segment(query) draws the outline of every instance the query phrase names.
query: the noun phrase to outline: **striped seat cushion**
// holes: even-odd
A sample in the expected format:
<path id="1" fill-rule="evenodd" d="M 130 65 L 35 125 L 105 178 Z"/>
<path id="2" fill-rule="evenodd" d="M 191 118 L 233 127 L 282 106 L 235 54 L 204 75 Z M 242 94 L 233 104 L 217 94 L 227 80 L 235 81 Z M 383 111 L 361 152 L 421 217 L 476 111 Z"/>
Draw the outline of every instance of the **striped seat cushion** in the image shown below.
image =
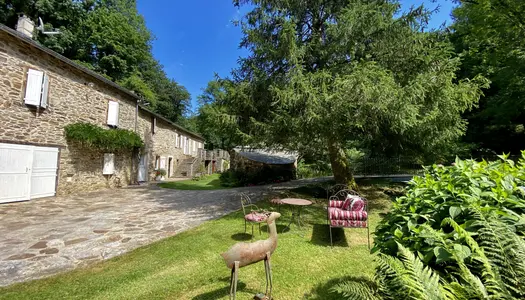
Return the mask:
<path id="1" fill-rule="evenodd" d="M 330 220 L 330 223 L 332 227 L 353 227 L 366 228 L 367 226 L 367 221 L 363 221 L 345 220 Z"/>
<path id="2" fill-rule="evenodd" d="M 353 211 L 345 210 L 338 208 L 330 207 L 328 210 L 330 220 L 343 220 L 362 221 L 366 221 L 367 219 L 367 212 L 365 211 Z"/>
<path id="3" fill-rule="evenodd" d="M 344 202 L 345 201 L 333 200 L 329 200 L 329 207 L 337 208 L 341 208 Z"/>
<path id="4" fill-rule="evenodd" d="M 245 220 L 251 222 L 261 222 L 266 221 L 266 220 L 268 216 L 265 214 L 264 213 L 252 212 L 252 213 L 245 215 Z"/>

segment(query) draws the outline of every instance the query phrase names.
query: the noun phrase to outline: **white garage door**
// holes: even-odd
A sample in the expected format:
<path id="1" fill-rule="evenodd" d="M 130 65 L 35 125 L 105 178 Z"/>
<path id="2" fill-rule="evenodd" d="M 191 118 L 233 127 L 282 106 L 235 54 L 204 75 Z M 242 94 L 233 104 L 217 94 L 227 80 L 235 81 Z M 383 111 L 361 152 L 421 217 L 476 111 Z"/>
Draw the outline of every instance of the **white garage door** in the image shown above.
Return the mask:
<path id="1" fill-rule="evenodd" d="M 55 194 L 56 179 L 58 163 L 58 148 L 48 147 L 42 147 L 23 145 L 6 144 L 0 143 L 0 203 L 27 200 L 41 197 L 54 196 Z"/>

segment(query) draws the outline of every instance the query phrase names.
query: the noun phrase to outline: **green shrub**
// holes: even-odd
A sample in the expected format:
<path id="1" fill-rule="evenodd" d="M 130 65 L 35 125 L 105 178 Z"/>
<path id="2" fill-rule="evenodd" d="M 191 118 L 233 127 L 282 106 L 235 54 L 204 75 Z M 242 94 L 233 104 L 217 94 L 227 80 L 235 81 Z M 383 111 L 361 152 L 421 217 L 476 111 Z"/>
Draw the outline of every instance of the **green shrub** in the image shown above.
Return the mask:
<path id="1" fill-rule="evenodd" d="M 505 156 L 493 162 L 456 159 L 455 165 L 447 167 L 437 165 L 427 168 L 423 177 L 416 177 L 412 180 L 405 196 L 397 198 L 392 209 L 376 228 L 374 251 L 380 251 L 384 255 L 401 258 L 399 252 L 401 247 L 415 254 L 424 265 L 429 267 L 441 277 L 441 281 L 449 285 L 458 284 L 469 289 L 461 292 L 468 299 L 478 299 L 489 298 L 502 299 L 525 298 L 525 285 L 520 282 L 525 276 L 525 241 L 523 237 L 525 220 L 525 160 L 523 154 L 521 159 L 516 163 Z"/>
<path id="2" fill-rule="evenodd" d="M 317 161 L 313 163 L 308 164 L 300 161 L 297 168 L 297 178 L 301 179 L 306 178 L 313 178 L 327 176 L 331 176 L 332 172 L 330 164 L 326 162 L 322 161 Z"/>
<path id="3" fill-rule="evenodd" d="M 158 169 L 157 171 L 156 169 L 155 175 L 158 176 L 166 176 L 167 172 L 165 169 Z"/>
<path id="4" fill-rule="evenodd" d="M 392 253 L 396 251 L 395 243 L 396 241 L 412 250 L 421 252 L 427 262 L 433 259 L 431 244 L 421 234 L 424 225 L 437 230 L 441 229 L 441 223 L 445 218 L 450 217 L 460 224 L 466 224 L 468 229 L 472 229 L 473 214 L 479 211 L 486 213 L 493 211 L 500 216 L 503 221 L 510 225 L 516 225 L 521 215 L 525 213 L 525 196 L 520 187 L 524 186 L 525 177 L 524 160 L 522 159 L 516 164 L 502 155 L 501 160 L 492 162 L 468 160 L 461 160 L 457 159 L 454 166 L 445 167 L 441 165 L 435 165 L 427 169 L 423 177 L 415 177 L 409 184 L 406 196 L 398 198 L 389 214 L 385 217 L 376 230 L 376 248 L 386 252 Z M 518 229 L 522 231 L 521 225 Z"/>
<path id="5" fill-rule="evenodd" d="M 236 170 L 228 170 L 220 174 L 221 185 L 228 187 L 246 186 L 259 185 L 271 183 L 277 183 L 294 179 L 296 176 L 295 171 L 286 166 L 271 165 L 273 166 L 264 166 L 263 168 L 257 169 L 251 172 L 243 172 Z"/>
<path id="6" fill-rule="evenodd" d="M 130 150 L 141 147 L 144 145 L 142 140 L 139 135 L 132 131 L 123 129 L 104 129 L 98 126 L 88 123 L 76 123 L 65 126 L 65 136 L 67 140 L 77 142 L 86 147 L 92 147 L 99 150 L 112 152 L 125 149 Z"/>
<path id="7" fill-rule="evenodd" d="M 229 187 L 237 187 L 241 186 L 239 179 L 242 175 L 237 172 L 233 170 L 228 170 L 226 171 L 221 173 L 219 177 L 222 186 Z"/>

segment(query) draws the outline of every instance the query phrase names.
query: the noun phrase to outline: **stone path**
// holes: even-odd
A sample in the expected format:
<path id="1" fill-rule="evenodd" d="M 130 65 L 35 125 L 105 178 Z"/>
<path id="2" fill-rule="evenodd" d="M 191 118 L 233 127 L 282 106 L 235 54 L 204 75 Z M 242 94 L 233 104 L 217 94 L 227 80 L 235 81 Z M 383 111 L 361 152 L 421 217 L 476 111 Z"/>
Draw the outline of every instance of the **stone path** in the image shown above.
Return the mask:
<path id="1" fill-rule="evenodd" d="M 233 195 L 242 191 L 247 192 L 255 199 L 259 199 L 272 188 L 276 190 L 293 188 L 315 181 L 322 181 L 326 179 L 300 180 L 271 186 L 205 191 L 187 191 L 164 189 L 153 187 L 136 187 L 121 189 L 108 190 L 73 196 L 38 199 L 28 202 L 5 204 L 0 205 L 0 286 L 4 286 L 17 282 L 40 278 L 77 267 L 116 256 L 136 248 L 176 234 L 200 224 L 205 221 L 217 218 L 238 209 L 240 205 Z"/>

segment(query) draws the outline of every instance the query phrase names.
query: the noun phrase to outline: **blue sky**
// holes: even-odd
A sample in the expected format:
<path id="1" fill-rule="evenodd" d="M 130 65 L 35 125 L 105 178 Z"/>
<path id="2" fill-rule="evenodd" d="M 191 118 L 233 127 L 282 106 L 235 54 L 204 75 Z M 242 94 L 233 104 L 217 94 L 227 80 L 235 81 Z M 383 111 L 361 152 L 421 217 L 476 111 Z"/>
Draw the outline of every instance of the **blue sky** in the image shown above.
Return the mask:
<path id="1" fill-rule="evenodd" d="M 242 35 L 239 28 L 231 24 L 232 20 L 238 19 L 245 12 L 236 10 L 231 0 L 208 0 L 186 1 L 162 0 L 138 0 L 138 10 L 145 18 L 147 27 L 152 31 L 156 38 L 153 44 L 153 53 L 163 66 L 168 76 L 186 87 L 192 96 L 192 110 L 197 107 L 196 98 L 209 81 L 213 79 L 215 72 L 222 77 L 228 76 L 232 68 L 236 67 L 238 57 L 246 55 L 246 51 L 238 47 Z M 429 8 L 435 8 L 439 5 L 441 10 L 433 16 L 429 27 L 437 27 L 445 21 L 450 24 L 450 13 L 453 5 L 452 0 L 401 0 L 404 9 L 423 3 Z"/>

